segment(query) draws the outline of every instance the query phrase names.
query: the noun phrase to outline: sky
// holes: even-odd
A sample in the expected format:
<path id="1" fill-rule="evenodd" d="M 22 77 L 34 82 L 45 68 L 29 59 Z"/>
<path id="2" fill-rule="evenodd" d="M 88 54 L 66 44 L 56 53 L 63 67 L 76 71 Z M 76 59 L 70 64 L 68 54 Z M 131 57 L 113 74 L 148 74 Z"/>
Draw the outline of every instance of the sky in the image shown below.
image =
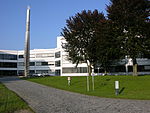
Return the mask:
<path id="1" fill-rule="evenodd" d="M 79 12 L 79 13 L 84 10 L 93 10 L 98 8 L 99 12 L 103 12 L 106 16 L 107 15 L 106 10 L 106 5 L 109 5 L 109 0 L 0 0 L 0 50 L 23 50 L 24 48 L 25 35 L 26 23 L 26 12 L 28 4 L 31 8 L 30 29 L 30 49 L 46 49 L 55 48 L 56 46 L 56 42 L 57 36 L 60 36 L 63 28 L 66 26 L 66 19 L 67 19 L 72 16 Z"/>

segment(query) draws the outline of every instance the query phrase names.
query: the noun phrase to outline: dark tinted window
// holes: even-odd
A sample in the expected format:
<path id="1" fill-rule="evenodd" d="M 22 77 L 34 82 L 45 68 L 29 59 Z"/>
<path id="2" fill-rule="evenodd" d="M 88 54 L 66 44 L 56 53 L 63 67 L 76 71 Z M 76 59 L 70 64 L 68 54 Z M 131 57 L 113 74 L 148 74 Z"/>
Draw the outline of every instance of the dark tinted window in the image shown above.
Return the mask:
<path id="1" fill-rule="evenodd" d="M 0 76 L 12 76 L 17 75 L 17 71 L 15 70 L 0 70 Z"/>
<path id="2" fill-rule="evenodd" d="M 55 67 L 60 67 L 61 65 L 60 59 L 59 61 L 55 61 Z"/>
<path id="3" fill-rule="evenodd" d="M 30 62 L 30 66 L 35 66 L 35 62 Z"/>
<path id="4" fill-rule="evenodd" d="M 55 70 L 55 74 L 56 76 L 60 76 L 61 72 L 61 70 Z"/>
<path id="5" fill-rule="evenodd" d="M 55 53 L 55 58 L 60 58 L 60 54 L 61 56 L 60 52 L 61 51 Z"/>
<path id="6" fill-rule="evenodd" d="M 3 68 L 17 68 L 17 63 L 11 62 L 0 62 L 0 67 Z"/>
<path id="7" fill-rule="evenodd" d="M 0 54 L 0 59 L 3 60 L 17 60 L 17 55 L 7 54 Z"/>
<path id="8" fill-rule="evenodd" d="M 48 62 L 36 62 L 36 66 L 48 66 Z"/>
<path id="9" fill-rule="evenodd" d="M 24 55 L 19 55 L 19 58 L 24 58 Z"/>

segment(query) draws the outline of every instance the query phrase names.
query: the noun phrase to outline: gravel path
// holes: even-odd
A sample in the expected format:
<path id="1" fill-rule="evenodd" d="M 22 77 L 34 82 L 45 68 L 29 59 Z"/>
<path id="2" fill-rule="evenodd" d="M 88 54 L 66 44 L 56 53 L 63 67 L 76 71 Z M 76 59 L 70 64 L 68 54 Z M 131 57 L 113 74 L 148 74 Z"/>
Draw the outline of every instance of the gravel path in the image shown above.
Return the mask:
<path id="1" fill-rule="evenodd" d="M 71 92 L 60 90 L 35 83 L 23 80 L 21 80 L 16 77 L 7 77 L 5 78 L 0 78 L 0 82 L 4 83 L 7 87 L 15 92 L 26 101 L 33 110 L 37 113 L 150 113 L 150 101 L 146 100 L 131 100 L 115 99 L 101 98 L 92 96 L 88 96 Z"/>

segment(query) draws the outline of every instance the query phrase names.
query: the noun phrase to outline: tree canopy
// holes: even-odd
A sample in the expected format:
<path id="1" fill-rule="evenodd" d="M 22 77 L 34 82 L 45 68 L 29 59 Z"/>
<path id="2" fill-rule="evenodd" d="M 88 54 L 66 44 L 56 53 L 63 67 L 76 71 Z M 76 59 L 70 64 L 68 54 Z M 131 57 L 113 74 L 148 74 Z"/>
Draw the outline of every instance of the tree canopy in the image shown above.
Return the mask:
<path id="1" fill-rule="evenodd" d="M 120 50 L 124 52 L 124 56 L 127 55 L 129 55 L 133 60 L 133 65 L 137 64 L 136 58 L 139 57 L 140 54 L 144 54 L 145 52 L 149 53 L 150 51 L 150 47 L 148 43 L 150 42 L 149 28 L 150 28 L 149 18 L 150 10 L 150 1 L 148 0 L 111 0 L 111 3 L 108 7 L 107 5 L 108 19 L 112 22 L 114 31 L 116 31 L 116 37 L 120 44 Z"/>
<path id="2" fill-rule="evenodd" d="M 130 55 L 131 58 L 135 58 L 138 57 L 139 53 L 140 53 L 146 50 L 146 51 L 149 50 L 146 45 L 146 42 L 148 42 L 150 37 L 149 34 L 149 29 L 146 29 L 149 27 L 149 23 L 150 5 L 150 1 L 146 0 L 111 0 L 111 6 L 110 4 L 107 8 L 108 15 L 108 19 L 111 20 L 114 26 L 114 28 L 117 32 L 117 35 L 119 36 L 115 37 L 120 39 L 118 39 L 121 43 L 122 51 L 124 51 L 126 55 Z"/>
<path id="3" fill-rule="evenodd" d="M 67 25 L 67 26 L 63 28 L 63 30 L 62 34 L 65 38 L 67 42 L 67 43 L 64 47 L 69 54 L 70 60 L 74 61 L 72 62 L 77 64 L 81 61 L 85 61 L 89 60 L 90 62 L 90 63 L 94 64 L 97 60 L 98 59 L 96 54 L 97 52 L 97 39 L 99 38 L 98 34 L 99 30 L 99 28 L 103 26 L 103 24 L 106 20 L 104 15 L 96 10 L 93 11 L 93 12 L 89 10 L 87 11 L 83 10 L 81 13 L 77 13 L 76 15 L 71 17 L 66 21 Z"/>

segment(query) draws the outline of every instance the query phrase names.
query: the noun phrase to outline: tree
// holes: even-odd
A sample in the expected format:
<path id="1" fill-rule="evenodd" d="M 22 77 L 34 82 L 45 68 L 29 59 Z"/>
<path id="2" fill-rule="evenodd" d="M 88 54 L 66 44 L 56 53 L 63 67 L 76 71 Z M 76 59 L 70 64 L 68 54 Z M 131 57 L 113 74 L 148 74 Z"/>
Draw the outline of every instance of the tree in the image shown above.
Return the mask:
<path id="1" fill-rule="evenodd" d="M 77 66 L 79 62 L 88 62 L 89 60 L 90 64 L 90 65 L 87 66 L 91 67 L 92 64 L 94 66 L 98 59 L 97 52 L 98 54 L 97 47 L 98 43 L 97 39 L 101 36 L 99 35 L 100 33 L 99 28 L 103 28 L 103 24 L 106 20 L 104 15 L 96 10 L 92 11 L 85 11 L 85 10 L 80 13 L 78 13 L 73 17 L 74 16 L 70 17 L 67 21 L 66 20 L 67 26 L 63 28 L 63 30 L 62 34 L 66 40 L 67 42 L 67 43 L 64 47 L 67 53 L 68 51 L 69 55 L 69 58 L 72 62 L 77 64 Z"/>
<path id="2" fill-rule="evenodd" d="M 102 65 L 101 66 L 101 68 L 103 68 L 105 72 L 105 74 L 110 71 L 112 65 L 117 62 L 120 61 L 121 58 L 123 53 L 120 51 L 119 46 L 119 41 L 115 38 L 116 36 L 116 34 L 114 30 L 113 29 L 112 22 L 108 20 L 107 20 L 103 23 L 103 27 L 102 27 L 98 29 L 99 33 L 98 31 L 99 35 L 98 33 L 99 38 L 97 40 L 97 45 L 98 43 L 97 48 L 98 64 Z"/>
<path id="3" fill-rule="evenodd" d="M 150 9 L 150 1 L 148 0 L 111 0 L 111 3 L 108 7 L 107 5 L 108 19 L 111 21 L 113 25 L 113 30 L 115 31 L 117 36 L 116 37 L 117 39 L 120 43 L 120 50 L 123 51 L 124 55 L 128 55 L 132 58 L 133 62 L 133 75 L 137 75 L 137 63 L 136 59 L 139 55 L 139 54 L 147 52 L 149 53 L 150 52 L 150 48 L 148 43 L 146 42 L 150 42 L 150 38 L 149 29 L 148 29 L 150 25 L 149 21 Z"/>

